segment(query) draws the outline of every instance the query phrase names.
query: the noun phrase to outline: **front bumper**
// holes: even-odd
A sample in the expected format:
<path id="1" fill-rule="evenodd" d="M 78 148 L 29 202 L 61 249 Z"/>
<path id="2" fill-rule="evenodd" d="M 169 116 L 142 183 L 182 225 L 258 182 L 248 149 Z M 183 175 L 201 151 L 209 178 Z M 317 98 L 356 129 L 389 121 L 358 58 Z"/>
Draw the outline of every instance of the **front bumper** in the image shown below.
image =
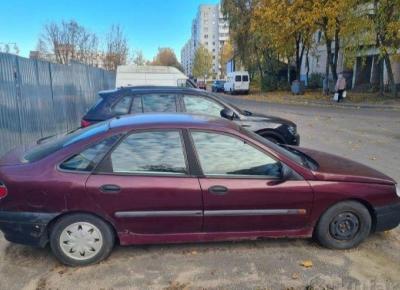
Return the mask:
<path id="1" fill-rule="evenodd" d="M 376 232 L 383 231 L 392 229 L 396 227 L 400 224 L 400 202 L 398 202 L 393 204 L 385 206 L 379 207 L 375 207 L 374 209 L 376 217 L 375 233 Z"/>
<path id="2" fill-rule="evenodd" d="M 47 213 L 25 212 L 0 211 L 0 230 L 3 232 L 6 239 L 11 242 L 33 246 L 43 247 L 47 244 L 48 240 L 47 227 L 48 223 L 58 215 L 57 213 Z"/>
<path id="3" fill-rule="evenodd" d="M 290 135 L 286 136 L 286 144 L 294 146 L 299 146 L 300 144 L 300 135 L 296 133 L 295 135 Z"/>

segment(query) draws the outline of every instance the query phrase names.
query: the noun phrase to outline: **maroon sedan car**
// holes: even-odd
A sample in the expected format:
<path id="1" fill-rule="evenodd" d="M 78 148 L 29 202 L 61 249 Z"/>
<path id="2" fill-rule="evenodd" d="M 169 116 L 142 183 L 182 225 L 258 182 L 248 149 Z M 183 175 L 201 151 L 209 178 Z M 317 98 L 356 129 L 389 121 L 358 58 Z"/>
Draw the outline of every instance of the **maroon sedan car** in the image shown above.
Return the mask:
<path id="1" fill-rule="evenodd" d="M 223 119 L 215 120 L 200 116 L 172 114 L 145 114 L 117 118 L 61 136 L 39 141 L 37 145 L 26 150 L 16 149 L 0 159 L 0 228 L 8 241 L 44 247 L 48 242 L 59 261 L 69 265 L 85 265 L 102 260 L 110 253 L 116 241 L 122 245 L 137 244 L 252 239 L 267 237 L 314 237 L 323 245 L 330 248 L 346 249 L 357 245 L 372 232 L 392 229 L 400 223 L 400 197 L 395 181 L 380 172 L 355 162 L 336 156 L 312 150 L 274 144 L 259 136 Z"/>

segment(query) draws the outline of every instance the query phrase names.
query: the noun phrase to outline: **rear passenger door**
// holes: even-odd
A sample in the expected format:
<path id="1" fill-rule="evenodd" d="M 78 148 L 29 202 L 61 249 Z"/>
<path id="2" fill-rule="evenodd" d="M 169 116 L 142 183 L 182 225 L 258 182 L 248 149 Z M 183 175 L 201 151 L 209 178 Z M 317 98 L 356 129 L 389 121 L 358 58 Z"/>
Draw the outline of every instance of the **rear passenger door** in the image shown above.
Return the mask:
<path id="1" fill-rule="evenodd" d="M 155 129 L 153 130 L 138 130 L 132 132 L 123 138 L 101 162 L 94 173 L 88 179 L 86 185 L 87 192 L 91 195 L 104 212 L 118 224 L 119 230 L 127 233 L 127 239 L 134 238 L 134 234 L 167 234 L 197 232 L 201 231 L 203 218 L 202 213 L 203 208 L 202 201 L 202 195 L 198 179 L 191 174 L 183 138 L 183 132 L 178 129 L 165 130 Z"/>
<path id="2" fill-rule="evenodd" d="M 150 93 L 144 94 L 136 95 L 133 100 L 132 106 L 131 113 L 141 113 L 162 112 L 175 112 L 179 111 L 179 102 L 176 94 L 172 93 Z"/>

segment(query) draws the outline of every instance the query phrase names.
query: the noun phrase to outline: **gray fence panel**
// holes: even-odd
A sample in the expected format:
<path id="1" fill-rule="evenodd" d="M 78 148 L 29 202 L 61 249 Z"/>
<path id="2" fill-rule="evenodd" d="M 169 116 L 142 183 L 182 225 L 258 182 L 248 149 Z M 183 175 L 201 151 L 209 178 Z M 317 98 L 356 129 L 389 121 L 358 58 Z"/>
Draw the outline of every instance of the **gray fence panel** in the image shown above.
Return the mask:
<path id="1" fill-rule="evenodd" d="M 0 132 L 2 137 L 0 144 L 0 155 L 18 145 L 31 143 L 43 137 L 66 132 L 79 126 L 82 117 L 86 111 L 96 101 L 98 91 L 115 87 L 115 73 L 77 63 L 73 63 L 69 65 L 63 65 L 23 58 L 8 54 L 0 53 Z"/>
<path id="2" fill-rule="evenodd" d="M 18 106 L 16 79 L 17 70 L 16 57 L 8 54 L 4 54 L 0 53 L 0 132 L 2 137 L 0 143 L 0 153 L 4 153 L 17 144 L 21 144 L 19 111 Z"/>

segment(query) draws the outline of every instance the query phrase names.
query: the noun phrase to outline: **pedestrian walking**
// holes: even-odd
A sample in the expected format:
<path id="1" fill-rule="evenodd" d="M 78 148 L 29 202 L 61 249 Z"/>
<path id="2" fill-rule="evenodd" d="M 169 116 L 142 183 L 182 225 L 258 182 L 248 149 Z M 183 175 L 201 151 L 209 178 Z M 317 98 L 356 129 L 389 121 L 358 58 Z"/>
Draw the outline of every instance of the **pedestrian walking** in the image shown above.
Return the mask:
<path id="1" fill-rule="evenodd" d="M 343 93 L 345 92 L 346 86 L 346 79 L 344 78 L 342 73 L 340 73 L 337 81 L 335 86 L 335 90 L 338 95 L 337 102 L 339 102 L 343 101 Z"/>

